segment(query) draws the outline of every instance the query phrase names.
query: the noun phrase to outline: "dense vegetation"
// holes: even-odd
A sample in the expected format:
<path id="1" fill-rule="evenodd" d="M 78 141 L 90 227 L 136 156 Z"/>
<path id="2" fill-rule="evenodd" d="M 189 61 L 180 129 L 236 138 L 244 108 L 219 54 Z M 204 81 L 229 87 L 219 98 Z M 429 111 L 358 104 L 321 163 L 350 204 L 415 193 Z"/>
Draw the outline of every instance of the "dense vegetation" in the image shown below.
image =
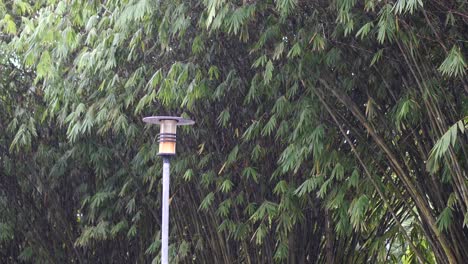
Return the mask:
<path id="1" fill-rule="evenodd" d="M 180 115 L 194 119 L 198 124 L 180 131 L 177 157 L 172 162 L 170 255 L 174 263 L 462 263 L 468 259 L 468 92 L 467 69 L 468 3 L 463 0 L 333 0 L 224 1 L 84 0 L 0 1 L 0 187 L 0 263 L 150 263 L 159 261 L 161 160 L 157 155 L 156 126 L 145 126 L 141 117 L 158 114 Z"/>

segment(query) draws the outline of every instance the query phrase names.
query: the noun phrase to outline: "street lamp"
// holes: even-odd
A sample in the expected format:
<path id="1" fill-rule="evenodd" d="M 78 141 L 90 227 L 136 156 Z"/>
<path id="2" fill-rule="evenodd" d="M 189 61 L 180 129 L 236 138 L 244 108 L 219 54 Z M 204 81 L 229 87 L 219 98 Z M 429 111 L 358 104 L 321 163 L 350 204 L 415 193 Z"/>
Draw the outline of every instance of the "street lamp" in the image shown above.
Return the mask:
<path id="1" fill-rule="evenodd" d="M 143 118 L 143 121 L 147 123 L 156 124 L 160 125 L 160 132 L 158 136 L 159 148 L 158 155 L 163 157 L 163 186 L 162 209 L 162 236 L 161 259 L 161 264 L 168 264 L 168 252 L 169 218 L 169 183 L 170 157 L 175 155 L 176 151 L 176 134 L 177 126 L 192 125 L 196 122 L 192 120 L 186 119 L 180 117 L 164 116 L 152 116 Z"/>

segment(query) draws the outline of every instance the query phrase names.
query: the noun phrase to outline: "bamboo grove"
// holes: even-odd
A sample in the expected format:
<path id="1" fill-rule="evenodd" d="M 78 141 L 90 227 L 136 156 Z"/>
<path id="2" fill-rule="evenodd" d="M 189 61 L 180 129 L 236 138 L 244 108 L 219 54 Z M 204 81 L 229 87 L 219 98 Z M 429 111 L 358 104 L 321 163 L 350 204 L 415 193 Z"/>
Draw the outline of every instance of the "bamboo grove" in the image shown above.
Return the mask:
<path id="1" fill-rule="evenodd" d="M 180 131 L 177 157 L 172 160 L 170 258 L 173 263 L 466 263 L 468 256 L 468 92 L 467 67 L 468 6 L 465 0 L 333 0 L 224 1 L 85 0 L 0 1 L 0 263 L 158 263 L 160 256 L 161 159 L 157 157 L 156 128 L 144 125 L 142 117 L 161 113 L 193 118 L 198 124 Z"/>

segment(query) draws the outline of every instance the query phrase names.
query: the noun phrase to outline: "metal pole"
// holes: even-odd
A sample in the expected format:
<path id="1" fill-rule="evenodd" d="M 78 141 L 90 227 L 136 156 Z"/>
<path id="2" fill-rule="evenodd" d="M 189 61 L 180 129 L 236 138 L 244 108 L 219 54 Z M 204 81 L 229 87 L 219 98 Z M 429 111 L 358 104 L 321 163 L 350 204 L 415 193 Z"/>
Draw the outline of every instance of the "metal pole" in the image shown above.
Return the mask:
<path id="1" fill-rule="evenodd" d="M 163 157 L 163 188 L 162 193 L 163 191 L 162 204 L 162 237 L 161 260 L 161 264 L 168 264 L 168 251 L 169 219 L 169 188 L 170 178 L 169 172 L 170 168 L 169 157 Z"/>

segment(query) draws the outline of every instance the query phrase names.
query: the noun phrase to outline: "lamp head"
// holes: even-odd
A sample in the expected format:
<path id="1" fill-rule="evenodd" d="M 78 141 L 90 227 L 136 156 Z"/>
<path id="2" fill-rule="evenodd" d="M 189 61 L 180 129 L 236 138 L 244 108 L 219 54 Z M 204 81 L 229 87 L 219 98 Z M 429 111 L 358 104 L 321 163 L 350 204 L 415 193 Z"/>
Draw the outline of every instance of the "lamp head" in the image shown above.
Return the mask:
<path id="1" fill-rule="evenodd" d="M 176 154 L 176 136 L 177 126 L 189 125 L 193 125 L 195 123 L 193 120 L 185 119 L 180 117 L 166 116 L 151 116 L 143 118 L 143 121 L 147 123 L 156 124 L 160 125 L 160 132 L 158 136 L 159 150 L 158 155 L 163 156 L 172 156 Z"/>

